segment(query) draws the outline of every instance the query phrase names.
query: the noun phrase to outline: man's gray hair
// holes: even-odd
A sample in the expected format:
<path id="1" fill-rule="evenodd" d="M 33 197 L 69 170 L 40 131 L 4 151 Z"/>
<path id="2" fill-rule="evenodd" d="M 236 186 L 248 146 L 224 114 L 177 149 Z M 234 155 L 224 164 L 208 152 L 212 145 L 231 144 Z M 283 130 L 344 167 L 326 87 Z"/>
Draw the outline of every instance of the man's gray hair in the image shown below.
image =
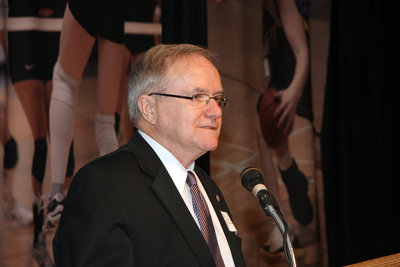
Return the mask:
<path id="1" fill-rule="evenodd" d="M 136 124 L 141 115 L 138 105 L 138 99 L 141 95 L 153 92 L 162 92 L 166 90 L 168 83 L 172 81 L 174 77 L 170 75 L 166 75 L 168 68 L 179 60 L 187 58 L 194 55 L 198 55 L 203 56 L 209 60 L 217 69 L 216 56 L 210 51 L 201 47 L 189 44 L 163 44 L 152 47 L 144 54 L 135 65 L 129 77 L 128 98 L 129 117 L 132 123 Z"/>

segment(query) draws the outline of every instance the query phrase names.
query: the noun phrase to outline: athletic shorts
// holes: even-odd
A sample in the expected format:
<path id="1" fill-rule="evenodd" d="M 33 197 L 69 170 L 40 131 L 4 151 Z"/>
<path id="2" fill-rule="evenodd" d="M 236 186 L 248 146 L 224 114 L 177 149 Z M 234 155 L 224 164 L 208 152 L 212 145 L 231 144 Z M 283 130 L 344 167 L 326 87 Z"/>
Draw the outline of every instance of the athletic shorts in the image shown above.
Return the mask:
<path id="1" fill-rule="evenodd" d="M 110 41 L 121 44 L 125 44 L 132 54 L 135 54 L 143 51 L 154 45 L 154 36 L 150 35 L 142 35 L 124 34 L 124 22 L 145 22 L 152 23 L 154 10 L 157 2 L 156 0 L 115 0 L 111 1 L 107 0 L 70 0 L 68 3 L 70 10 L 74 17 L 78 22 L 91 36 L 95 37 L 99 36 Z"/>
<path id="2" fill-rule="evenodd" d="M 44 81 L 48 81 L 52 79 L 53 69 L 59 53 L 59 46 L 60 32 L 26 31 L 8 31 L 8 38 L 9 72 L 12 82 L 16 82 L 28 79 L 38 79 Z M 54 14 L 47 18 L 62 18 L 64 14 L 66 4 L 66 0 L 53 0 L 49 1 L 29 0 L 9 0 L 9 18 L 22 17 L 39 17 L 38 14 L 39 9 L 44 8 L 54 9 Z"/>

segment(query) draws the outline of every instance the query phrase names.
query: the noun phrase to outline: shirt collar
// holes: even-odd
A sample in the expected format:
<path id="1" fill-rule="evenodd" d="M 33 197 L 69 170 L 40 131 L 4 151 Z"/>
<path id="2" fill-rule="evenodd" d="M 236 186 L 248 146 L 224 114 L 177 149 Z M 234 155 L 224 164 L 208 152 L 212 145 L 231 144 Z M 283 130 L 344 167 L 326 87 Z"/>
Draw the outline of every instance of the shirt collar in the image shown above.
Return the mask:
<path id="1" fill-rule="evenodd" d="M 152 148 L 155 152 L 165 167 L 167 171 L 172 179 L 178 191 L 182 194 L 186 183 L 187 174 L 188 170 L 193 172 L 195 164 L 194 162 L 190 165 L 188 169 L 187 169 L 177 160 L 175 156 L 160 144 L 148 135 L 142 131 L 138 129 L 139 133 Z"/>

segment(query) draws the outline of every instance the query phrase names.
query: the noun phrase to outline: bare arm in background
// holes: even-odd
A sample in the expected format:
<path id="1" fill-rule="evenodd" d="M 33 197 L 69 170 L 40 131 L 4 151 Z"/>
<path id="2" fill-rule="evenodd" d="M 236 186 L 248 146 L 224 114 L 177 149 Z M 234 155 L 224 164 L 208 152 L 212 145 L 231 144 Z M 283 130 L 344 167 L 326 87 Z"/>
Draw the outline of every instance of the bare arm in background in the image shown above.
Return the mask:
<path id="1" fill-rule="evenodd" d="M 309 73 L 309 53 L 307 41 L 302 18 L 298 11 L 294 0 L 278 0 L 278 7 L 283 28 L 296 60 L 296 65 L 293 79 L 288 88 L 275 94 L 281 99 L 281 103 L 275 112 L 275 116 L 281 113 L 280 119 L 278 123 L 279 128 L 286 119 L 287 121 L 285 128 L 285 133 L 291 129 L 293 123 L 297 105 L 301 97 L 301 95 Z"/>

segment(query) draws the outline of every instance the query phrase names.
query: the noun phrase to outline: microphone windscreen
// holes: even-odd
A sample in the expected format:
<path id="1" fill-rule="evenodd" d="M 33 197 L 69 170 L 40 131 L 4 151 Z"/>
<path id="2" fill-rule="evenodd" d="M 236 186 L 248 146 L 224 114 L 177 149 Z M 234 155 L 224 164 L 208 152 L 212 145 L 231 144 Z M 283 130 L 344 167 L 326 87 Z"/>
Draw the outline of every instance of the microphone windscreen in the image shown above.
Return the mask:
<path id="1" fill-rule="evenodd" d="M 263 182 L 263 177 L 262 173 L 259 169 L 252 167 L 247 167 L 242 171 L 240 175 L 241 179 L 241 183 L 243 187 L 247 189 L 248 191 L 252 191 L 255 185 L 264 183 Z"/>

